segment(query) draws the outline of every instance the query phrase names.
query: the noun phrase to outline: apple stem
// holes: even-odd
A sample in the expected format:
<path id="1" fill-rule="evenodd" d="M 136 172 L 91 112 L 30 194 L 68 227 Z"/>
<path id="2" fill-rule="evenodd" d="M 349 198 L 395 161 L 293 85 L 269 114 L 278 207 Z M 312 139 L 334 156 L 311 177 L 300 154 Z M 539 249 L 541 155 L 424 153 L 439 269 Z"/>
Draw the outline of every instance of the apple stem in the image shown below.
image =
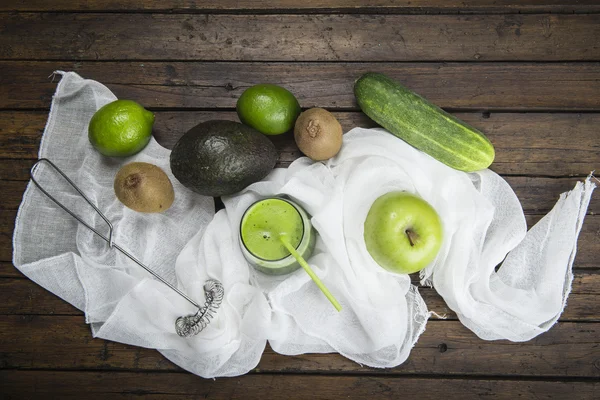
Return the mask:
<path id="1" fill-rule="evenodd" d="M 409 240 L 411 246 L 414 246 L 417 238 L 418 238 L 418 235 L 414 232 L 411 230 L 407 229 L 405 232 Z"/>
<path id="2" fill-rule="evenodd" d="M 339 313 L 342 307 L 339 303 L 327 288 L 322 282 L 309 265 L 304 259 L 285 238 L 280 236 L 279 238 L 282 243 L 291 254 L 308 274 L 322 292 L 332 304 L 336 309 Z"/>

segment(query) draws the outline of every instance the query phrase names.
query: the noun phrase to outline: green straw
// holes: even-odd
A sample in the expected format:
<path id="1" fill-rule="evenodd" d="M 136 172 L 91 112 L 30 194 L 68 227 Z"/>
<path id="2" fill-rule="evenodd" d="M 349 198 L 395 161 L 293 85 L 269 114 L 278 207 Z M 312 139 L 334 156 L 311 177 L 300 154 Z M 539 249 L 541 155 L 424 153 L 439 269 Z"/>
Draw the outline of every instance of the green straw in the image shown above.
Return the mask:
<path id="1" fill-rule="evenodd" d="M 322 292 L 332 304 L 336 309 L 339 312 L 342 308 L 338 301 L 335 298 L 323 283 L 304 259 L 284 237 L 279 236 L 280 241 L 308 274 Z"/>

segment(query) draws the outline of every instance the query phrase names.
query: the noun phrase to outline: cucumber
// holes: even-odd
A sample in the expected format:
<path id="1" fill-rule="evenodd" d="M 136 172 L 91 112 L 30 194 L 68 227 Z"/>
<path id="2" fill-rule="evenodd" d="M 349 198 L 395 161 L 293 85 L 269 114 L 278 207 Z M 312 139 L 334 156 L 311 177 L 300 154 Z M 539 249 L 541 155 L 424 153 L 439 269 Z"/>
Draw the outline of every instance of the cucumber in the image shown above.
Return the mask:
<path id="1" fill-rule="evenodd" d="M 487 168 L 493 162 L 495 155 L 494 148 L 490 141 L 481 132 L 441 109 L 399 83 L 380 73 L 366 73 L 355 82 L 354 91 L 358 104 L 365 114 L 394 135 L 449 166 L 462 171 L 471 172 Z"/>

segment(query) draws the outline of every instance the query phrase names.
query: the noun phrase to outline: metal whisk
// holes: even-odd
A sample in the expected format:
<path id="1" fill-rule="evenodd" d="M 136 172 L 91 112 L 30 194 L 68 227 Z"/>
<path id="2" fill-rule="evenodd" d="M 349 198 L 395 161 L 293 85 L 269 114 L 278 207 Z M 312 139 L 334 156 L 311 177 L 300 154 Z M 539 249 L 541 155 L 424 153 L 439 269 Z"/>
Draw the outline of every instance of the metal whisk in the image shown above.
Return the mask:
<path id="1" fill-rule="evenodd" d="M 206 300 L 202 307 L 184 293 L 163 278 L 117 244 L 113 242 L 113 225 L 106 217 L 63 171 L 59 169 L 56 165 L 46 158 L 41 158 L 35 163 L 31 169 L 31 180 L 41 191 L 55 203 L 79 222 L 108 243 L 110 247 L 116 249 L 170 288 L 198 309 L 197 313 L 184 316 L 180 316 L 175 323 L 175 329 L 178 335 L 182 337 L 188 337 L 193 336 L 201 332 L 210 323 L 222 301 L 224 294 L 224 289 L 222 285 L 218 280 L 210 279 L 205 282 L 204 288 Z M 79 194 L 98 214 L 107 224 L 109 228 L 108 237 L 90 225 L 47 192 L 34 178 L 34 172 L 42 162 L 47 163 L 67 181 Z"/>
<path id="2" fill-rule="evenodd" d="M 210 319 L 214 317 L 214 316 L 223 299 L 224 293 L 224 289 L 219 281 L 211 279 L 206 281 L 204 288 L 206 296 L 206 301 L 203 307 L 199 308 L 198 312 L 192 315 L 182 316 L 177 319 L 175 324 L 178 335 L 184 337 L 194 336 L 200 332 L 210 323 Z"/>

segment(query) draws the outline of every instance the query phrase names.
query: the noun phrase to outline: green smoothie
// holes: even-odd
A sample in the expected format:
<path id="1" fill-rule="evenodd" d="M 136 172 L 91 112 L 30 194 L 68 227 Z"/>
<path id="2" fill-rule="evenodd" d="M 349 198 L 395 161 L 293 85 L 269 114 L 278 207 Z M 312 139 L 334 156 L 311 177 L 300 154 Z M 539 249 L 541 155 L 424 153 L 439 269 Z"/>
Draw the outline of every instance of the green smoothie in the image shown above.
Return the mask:
<path id="1" fill-rule="evenodd" d="M 280 199 L 273 198 L 258 202 L 251 206 L 246 212 L 242 221 L 241 228 L 242 240 L 249 251 L 257 257 L 272 261 L 281 259 L 290 255 L 290 253 L 284 246 L 279 239 L 280 236 L 285 236 L 291 245 L 295 248 L 299 246 L 303 233 L 303 224 L 302 219 L 298 211 L 289 203 Z"/>
<path id="2" fill-rule="evenodd" d="M 309 217 L 301 208 L 291 201 L 280 198 L 268 198 L 255 203 L 248 208 L 242 218 L 240 226 L 240 235 L 243 253 L 246 258 L 256 269 L 269 274 L 283 274 L 291 272 L 301 267 L 281 241 L 283 237 L 302 257 L 309 258 L 314 248 L 315 239 Z"/>
<path id="3" fill-rule="evenodd" d="M 310 217 L 299 205 L 288 199 L 274 197 L 261 200 L 253 204 L 247 209 L 242 217 L 240 225 L 240 239 L 242 252 L 247 261 L 257 270 L 270 275 L 283 275 L 294 271 L 302 267 L 335 308 L 339 312 L 342 307 L 306 261 L 312 254 L 316 241 L 316 234 L 310 221 Z"/>

